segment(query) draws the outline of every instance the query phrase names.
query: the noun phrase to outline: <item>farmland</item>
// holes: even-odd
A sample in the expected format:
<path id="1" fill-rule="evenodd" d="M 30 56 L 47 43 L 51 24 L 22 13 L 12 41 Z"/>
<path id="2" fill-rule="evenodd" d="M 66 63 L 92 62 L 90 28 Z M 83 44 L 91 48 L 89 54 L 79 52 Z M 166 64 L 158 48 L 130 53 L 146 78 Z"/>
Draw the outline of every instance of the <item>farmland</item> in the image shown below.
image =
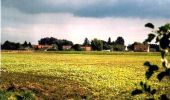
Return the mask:
<path id="1" fill-rule="evenodd" d="M 1 63 L 2 61 L 1 68 L 1 83 L 0 87 L 5 90 L 9 87 L 11 83 L 15 85 L 15 91 L 20 91 L 24 89 L 31 90 L 35 94 L 36 98 L 55 99 L 63 100 L 64 99 L 93 99 L 103 99 L 107 100 L 112 99 L 144 99 L 144 95 L 137 96 L 131 97 L 131 91 L 139 87 L 139 81 L 145 81 L 145 72 L 146 68 L 142 65 L 145 61 L 149 61 L 153 64 L 157 64 L 157 65 L 161 66 L 161 58 L 159 53 L 137 53 L 105 52 L 27 52 L 29 53 L 23 52 L 18 53 L 16 52 L 2 52 Z M 159 94 L 166 93 L 170 97 L 170 83 L 169 79 L 165 79 L 160 82 L 153 77 L 157 77 L 155 74 L 148 83 L 152 85 L 155 89 L 161 90 L 156 93 L 157 98 Z"/>

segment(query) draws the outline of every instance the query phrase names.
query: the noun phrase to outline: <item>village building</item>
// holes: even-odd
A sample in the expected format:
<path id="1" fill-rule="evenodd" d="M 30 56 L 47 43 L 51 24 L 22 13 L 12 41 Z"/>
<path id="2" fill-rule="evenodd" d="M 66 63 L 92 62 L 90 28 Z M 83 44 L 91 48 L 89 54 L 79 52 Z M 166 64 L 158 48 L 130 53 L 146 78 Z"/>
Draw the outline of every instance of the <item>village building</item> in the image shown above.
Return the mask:
<path id="1" fill-rule="evenodd" d="M 149 45 L 147 44 L 135 44 L 134 47 L 134 52 L 149 52 Z"/>
<path id="2" fill-rule="evenodd" d="M 33 45 L 31 46 L 35 49 L 44 49 L 45 50 L 46 49 L 50 49 L 54 47 L 51 45 Z"/>
<path id="3" fill-rule="evenodd" d="M 92 51 L 91 46 L 81 46 L 82 49 L 86 51 L 91 51 L 91 49 Z"/>
<path id="4" fill-rule="evenodd" d="M 72 46 L 70 45 L 63 45 L 62 48 L 64 50 L 70 50 Z"/>

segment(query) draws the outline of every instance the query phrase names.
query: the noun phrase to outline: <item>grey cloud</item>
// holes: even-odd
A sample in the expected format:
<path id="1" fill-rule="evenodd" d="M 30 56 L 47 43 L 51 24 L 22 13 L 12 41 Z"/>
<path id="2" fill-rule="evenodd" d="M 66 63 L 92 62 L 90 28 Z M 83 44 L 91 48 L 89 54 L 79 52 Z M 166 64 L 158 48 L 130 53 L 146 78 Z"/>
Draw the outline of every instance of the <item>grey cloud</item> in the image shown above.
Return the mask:
<path id="1" fill-rule="evenodd" d="M 17 9 L 22 12 L 27 13 L 33 14 L 42 13 L 71 13 L 75 15 L 75 16 L 88 17 L 133 17 L 137 17 L 144 18 L 142 17 L 149 18 L 170 18 L 170 13 L 169 8 L 170 2 L 169 0 L 165 0 L 161 2 L 160 0 L 147 0 L 149 1 L 143 0 L 106 0 L 108 1 L 102 0 L 94 0 L 92 3 L 92 1 L 76 0 L 71 1 L 69 0 L 49 0 L 49 2 L 46 1 L 48 0 L 2 0 L 2 5 L 4 8 L 9 7 Z"/>

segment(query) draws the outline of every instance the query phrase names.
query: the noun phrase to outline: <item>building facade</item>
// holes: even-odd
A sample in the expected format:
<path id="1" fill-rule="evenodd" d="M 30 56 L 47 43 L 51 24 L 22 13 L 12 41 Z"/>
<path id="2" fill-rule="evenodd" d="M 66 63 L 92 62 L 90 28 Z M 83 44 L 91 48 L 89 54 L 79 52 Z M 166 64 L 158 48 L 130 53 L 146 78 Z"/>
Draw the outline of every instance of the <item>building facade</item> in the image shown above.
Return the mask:
<path id="1" fill-rule="evenodd" d="M 86 51 L 91 51 L 91 49 L 92 51 L 91 46 L 81 46 L 82 49 Z"/>
<path id="2" fill-rule="evenodd" d="M 147 44 L 135 44 L 134 47 L 134 52 L 149 52 L 149 45 Z"/>

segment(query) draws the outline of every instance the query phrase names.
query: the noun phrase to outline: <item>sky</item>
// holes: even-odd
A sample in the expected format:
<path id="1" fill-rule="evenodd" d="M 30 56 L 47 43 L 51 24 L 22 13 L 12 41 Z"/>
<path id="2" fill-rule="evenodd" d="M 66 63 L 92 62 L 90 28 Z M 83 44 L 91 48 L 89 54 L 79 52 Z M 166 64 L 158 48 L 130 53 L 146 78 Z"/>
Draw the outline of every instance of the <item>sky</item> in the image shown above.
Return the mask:
<path id="1" fill-rule="evenodd" d="M 170 23 L 170 9 L 169 11 L 170 0 L 1 0 L 1 40 L 2 44 L 6 40 L 23 43 L 25 40 L 30 42 L 33 44 L 38 44 L 39 39 L 45 37 L 54 37 L 60 39 L 67 39 L 73 41 L 73 43 L 82 43 L 86 37 L 90 40 L 96 38 L 101 39 L 107 41 L 110 36 L 113 42 L 118 36 L 122 36 L 125 40 L 126 45 L 133 43 L 134 41 L 143 42 L 147 38 L 147 34 L 153 30 L 144 27 L 145 24 L 149 22 L 153 23 L 157 27 L 158 27 L 167 23 Z"/>

